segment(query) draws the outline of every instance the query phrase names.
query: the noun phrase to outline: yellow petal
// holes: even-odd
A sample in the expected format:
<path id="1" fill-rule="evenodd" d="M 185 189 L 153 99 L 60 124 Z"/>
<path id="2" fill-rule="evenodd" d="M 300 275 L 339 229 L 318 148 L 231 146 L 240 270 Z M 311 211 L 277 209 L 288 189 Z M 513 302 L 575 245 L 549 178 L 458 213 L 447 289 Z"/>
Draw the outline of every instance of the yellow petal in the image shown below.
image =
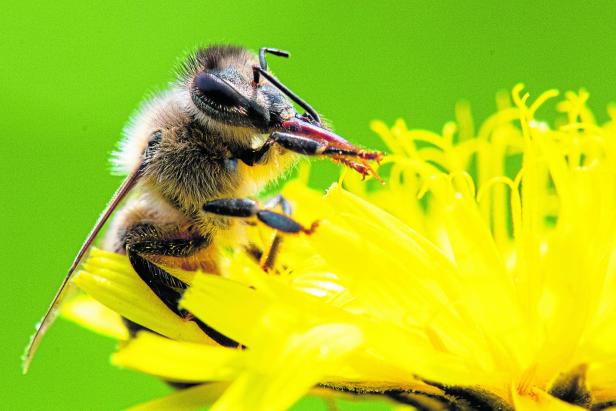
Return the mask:
<path id="1" fill-rule="evenodd" d="M 115 311 L 120 315 L 132 321 L 170 338 L 187 341 L 207 343 L 213 343 L 199 328 L 194 322 L 183 320 L 170 310 L 137 275 L 126 261 L 119 258 L 115 254 L 96 249 L 94 249 L 86 263 L 83 270 L 78 273 L 73 280 L 77 286 L 102 304 Z"/>
<path id="2" fill-rule="evenodd" d="M 227 279 L 214 276 L 202 275 L 195 278 L 193 284 L 185 293 L 180 303 L 181 307 L 185 308 L 202 320 L 211 327 L 222 333 L 228 337 L 242 344 L 251 347 L 254 343 L 254 324 L 260 319 L 270 300 L 268 297 L 240 283 Z"/>
<path id="3" fill-rule="evenodd" d="M 222 382 L 220 383 L 212 383 L 204 384 L 176 391 L 168 396 L 151 401 L 130 408 L 126 411 L 185 411 L 202 409 L 206 406 L 211 405 L 224 391 L 229 383 Z"/>
<path id="4" fill-rule="evenodd" d="M 525 395 L 521 395 L 514 390 L 513 395 L 513 399 L 516 410 L 531 411 L 535 410 L 542 411 L 580 411 L 585 409 L 583 408 L 569 404 L 554 397 L 541 390 L 534 390 L 532 392 Z"/>
<path id="5" fill-rule="evenodd" d="M 61 315 L 65 318 L 93 331 L 106 336 L 119 340 L 126 340 L 129 336 L 128 331 L 122 320 L 120 315 L 91 298 L 85 295 L 80 295 L 64 303 L 61 309 Z"/>
<path id="6" fill-rule="evenodd" d="M 235 380 L 211 410 L 216 411 L 228 410 L 239 411 L 269 411 L 286 410 L 331 370 L 335 369 L 342 358 L 356 348 L 362 342 L 362 334 L 356 327 L 344 324 L 329 324 L 315 327 L 302 334 L 293 335 L 288 338 L 271 341 L 270 346 L 264 346 L 248 354 L 257 362 L 268 361 L 270 371 L 265 373 L 259 369 L 248 371 Z"/>
<path id="7" fill-rule="evenodd" d="M 112 356 L 112 364 L 129 368 L 174 381 L 191 382 L 218 381 L 230 380 L 237 376 L 242 367 L 245 352 L 240 350 L 194 343 L 175 341 L 147 332 L 139 332 L 136 338 L 132 339 L 116 353 Z"/>

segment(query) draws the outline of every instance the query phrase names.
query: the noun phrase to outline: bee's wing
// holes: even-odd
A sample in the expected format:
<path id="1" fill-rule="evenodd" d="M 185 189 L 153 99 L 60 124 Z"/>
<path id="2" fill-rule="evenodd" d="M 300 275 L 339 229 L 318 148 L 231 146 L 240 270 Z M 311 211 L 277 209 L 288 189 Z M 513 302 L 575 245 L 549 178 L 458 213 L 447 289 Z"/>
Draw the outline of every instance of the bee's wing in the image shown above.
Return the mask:
<path id="1" fill-rule="evenodd" d="M 95 225 L 84 242 L 68 271 L 60 287 L 42 320 L 38 323 L 36 332 L 31 339 L 23 357 L 22 368 L 23 374 L 27 373 L 29 366 L 41 340 L 46 331 L 56 318 L 59 306 L 71 278 L 75 270 L 98 234 L 110 216 L 118 205 L 139 179 L 141 172 L 141 166 L 129 174 L 114 194 L 107 206 L 99 217 Z"/>

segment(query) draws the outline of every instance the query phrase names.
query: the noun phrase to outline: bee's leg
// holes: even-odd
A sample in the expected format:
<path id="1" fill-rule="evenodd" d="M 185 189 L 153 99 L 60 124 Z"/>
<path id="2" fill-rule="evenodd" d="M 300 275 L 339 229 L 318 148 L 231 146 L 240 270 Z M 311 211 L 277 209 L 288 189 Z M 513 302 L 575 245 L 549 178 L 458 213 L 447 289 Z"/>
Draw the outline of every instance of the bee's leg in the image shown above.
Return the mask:
<path id="1" fill-rule="evenodd" d="M 283 196 L 279 194 L 269 200 L 264 204 L 264 208 L 269 209 L 273 209 L 279 206 L 285 215 L 289 216 L 293 213 L 292 207 L 288 200 Z"/>
<path id="2" fill-rule="evenodd" d="M 282 238 L 279 231 L 276 231 L 273 239 L 268 249 L 263 253 L 259 259 L 259 262 L 264 271 L 270 271 L 274 266 L 280 249 Z M 273 209 L 280 207 L 284 215 L 291 216 L 292 212 L 292 206 L 283 196 L 279 194 L 265 203 L 264 207 L 267 209 Z"/>
<path id="3" fill-rule="evenodd" d="M 307 228 L 302 225 L 291 218 L 292 208 L 289 202 L 281 195 L 277 196 L 266 202 L 264 207 L 260 208 L 255 201 L 247 199 L 224 199 L 214 200 L 207 203 L 203 206 L 204 211 L 220 215 L 235 217 L 251 217 L 255 216 L 262 222 L 268 226 L 277 230 L 274 238 L 269 248 L 265 252 L 255 248 L 248 250 L 258 260 L 265 271 L 269 271 L 274 265 L 282 240 L 280 232 L 289 233 L 297 233 L 302 232 L 307 234 L 311 234 L 317 226 L 316 222 Z M 272 211 L 272 209 L 280 207 L 282 214 Z"/>
<path id="4" fill-rule="evenodd" d="M 271 139 L 267 139 L 264 144 L 260 147 L 256 149 L 244 149 L 240 151 L 235 154 L 236 157 L 247 165 L 252 166 L 263 161 L 266 155 L 274 142 L 275 141 Z"/>
<path id="5" fill-rule="evenodd" d="M 292 133 L 275 131 L 270 134 L 270 139 L 286 149 L 300 154 L 307 155 L 337 156 L 340 155 L 354 157 L 358 155 L 358 151 L 339 147 L 331 146 L 325 142 L 315 140 L 310 138 L 297 135 Z"/>
<path id="6" fill-rule="evenodd" d="M 304 155 L 322 155 L 327 154 L 328 144 L 305 137 L 285 132 L 271 132 L 270 139 L 288 150 Z"/>
<path id="7" fill-rule="evenodd" d="M 177 304 L 181 296 L 181 291 L 186 288 L 186 284 L 171 275 L 143 256 L 148 256 L 154 260 L 158 257 L 188 257 L 209 244 L 209 238 L 194 235 L 188 238 L 172 238 L 180 236 L 173 236 L 174 229 L 167 229 L 151 224 L 138 223 L 132 226 L 124 233 L 124 245 L 129 261 L 139 276 L 170 309 L 180 315 Z"/>
<path id="8" fill-rule="evenodd" d="M 245 149 L 235 154 L 241 161 L 250 166 L 263 162 L 268 152 L 275 142 L 284 148 L 297 153 L 305 155 L 327 155 L 328 146 L 323 143 L 289 133 L 273 132 L 261 147 L 257 149 Z"/>
<path id="9" fill-rule="evenodd" d="M 283 214 L 259 207 L 256 201 L 248 199 L 218 199 L 207 202 L 202 208 L 206 212 L 229 217 L 251 217 L 256 216 L 258 220 L 270 227 L 285 233 L 300 233 L 311 234 L 316 228 L 316 222 L 309 227 L 305 227 L 288 216 Z"/>
<path id="10" fill-rule="evenodd" d="M 270 136 L 260 148 L 256 149 L 247 149 L 240 151 L 235 154 L 238 159 L 250 166 L 263 162 L 266 155 L 274 143 L 275 143 L 288 150 L 299 154 L 311 156 L 311 155 L 332 156 L 347 156 L 354 157 L 358 155 L 358 152 L 342 148 L 330 146 L 326 143 L 290 133 L 284 132 L 272 132 Z"/>
<path id="11" fill-rule="evenodd" d="M 167 239 L 159 229 L 149 224 L 138 224 L 129 229 L 125 235 L 126 252 L 132 267 L 140 277 L 166 306 L 180 317 L 186 318 L 191 315 L 186 311 L 179 309 L 178 305 L 187 284 L 173 276 L 143 256 L 158 257 L 189 257 L 199 250 L 209 245 L 210 241 L 207 237 L 196 236 L 188 239 Z M 208 336 L 221 345 L 232 347 L 238 347 L 238 343 L 220 333 L 194 317 L 195 322 Z M 129 330 L 134 331 L 139 328 L 129 322 Z"/>

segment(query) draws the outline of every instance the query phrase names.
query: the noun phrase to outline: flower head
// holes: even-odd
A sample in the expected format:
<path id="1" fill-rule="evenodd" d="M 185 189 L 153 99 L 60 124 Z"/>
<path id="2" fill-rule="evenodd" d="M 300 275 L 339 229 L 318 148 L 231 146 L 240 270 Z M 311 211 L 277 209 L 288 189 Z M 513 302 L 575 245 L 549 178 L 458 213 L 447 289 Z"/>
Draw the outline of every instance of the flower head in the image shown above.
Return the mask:
<path id="1" fill-rule="evenodd" d="M 380 166 L 388 184 L 368 184 L 347 174 L 324 195 L 307 187 L 302 177 L 288 184 L 283 194 L 294 203 L 298 221 L 320 221 L 313 235 L 284 238 L 276 266 L 267 273 L 245 250 L 227 250 L 221 275 L 172 271 L 190 285 L 180 305 L 218 331 L 240 343 L 244 349 L 218 347 L 194 323 L 175 316 L 136 276 L 125 257 L 95 249 L 74 282 L 91 297 L 114 311 L 117 315 L 82 297 L 65 307 L 66 313 L 84 324 L 120 339 L 127 339 L 120 315 L 159 334 L 144 332 L 122 344 L 112 362 L 173 381 L 203 383 L 149 405 L 186 407 L 214 402 L 213 410 L 284 410 L 308 392 L 334 396 L 336 392 L 373 393 L 424 409 L 485 406 L 500 409 L 606 407 L 616 401 L 616 123 L 616 110 L 610 109 L 611 121 L 600 127 L 585 104 L 589 94 L 569 92 L 557 107 L 566 117 L 553 128 L 538 118 L 537 109 L 558 92 L 550 90 L 533 101 L 516 85 L 511 99 L 500 94 L 499 109 L 475 133 L 465 105 L 459 108 L 458 124 L 446 124 L 441 134 L 408 128 L 401 119 L 391 127 L 374 121 L 371 128 L 382 137 L 390 153 Z M 260 226 L 252 227 L 251 243 L 264 250 L 274 234 Z"/>

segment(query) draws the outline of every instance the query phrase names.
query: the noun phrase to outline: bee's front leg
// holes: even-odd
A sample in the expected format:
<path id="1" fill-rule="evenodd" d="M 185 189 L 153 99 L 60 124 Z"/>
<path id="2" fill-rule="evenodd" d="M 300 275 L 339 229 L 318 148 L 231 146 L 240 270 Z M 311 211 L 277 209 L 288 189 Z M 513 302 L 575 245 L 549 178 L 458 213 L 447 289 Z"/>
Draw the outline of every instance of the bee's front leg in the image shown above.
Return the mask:
<path id="1" fill-rule="evenodd" d="M 343 156 L 355 157 L 359 154 L 357 150 L 352 150 L 331 145 L 325 142 L 287 132 L 280 132 L 276 131 L 270 135 L 270 139 L 286 149 L 304 155 Z"/>
<path id="2" fill-rule="evenodd" d="M 275 140 L 268 138 L 263 144 L 262 146 L 256 149 L 245 149 L 235 153 L 235 157 L 236 157 L 247 165 L 252 166 L 258 163 L 262 163 Z"/>
<path id="3" fill-rule="evenodd" d="M 271 133 L 269 137 L 262 146 L 256 149 L 247 149 L 236 153 L 236 157 L 247 165 L 251 166 L 262 162 L 274 143 L 287 150 L 303 155 L 314 156 L 312 155 L 333 156 L 349 156 L 354 157 L 358 152 L 342 148 L 331 146 L 326 143 L 290 133 L 277 131 Z"/>

